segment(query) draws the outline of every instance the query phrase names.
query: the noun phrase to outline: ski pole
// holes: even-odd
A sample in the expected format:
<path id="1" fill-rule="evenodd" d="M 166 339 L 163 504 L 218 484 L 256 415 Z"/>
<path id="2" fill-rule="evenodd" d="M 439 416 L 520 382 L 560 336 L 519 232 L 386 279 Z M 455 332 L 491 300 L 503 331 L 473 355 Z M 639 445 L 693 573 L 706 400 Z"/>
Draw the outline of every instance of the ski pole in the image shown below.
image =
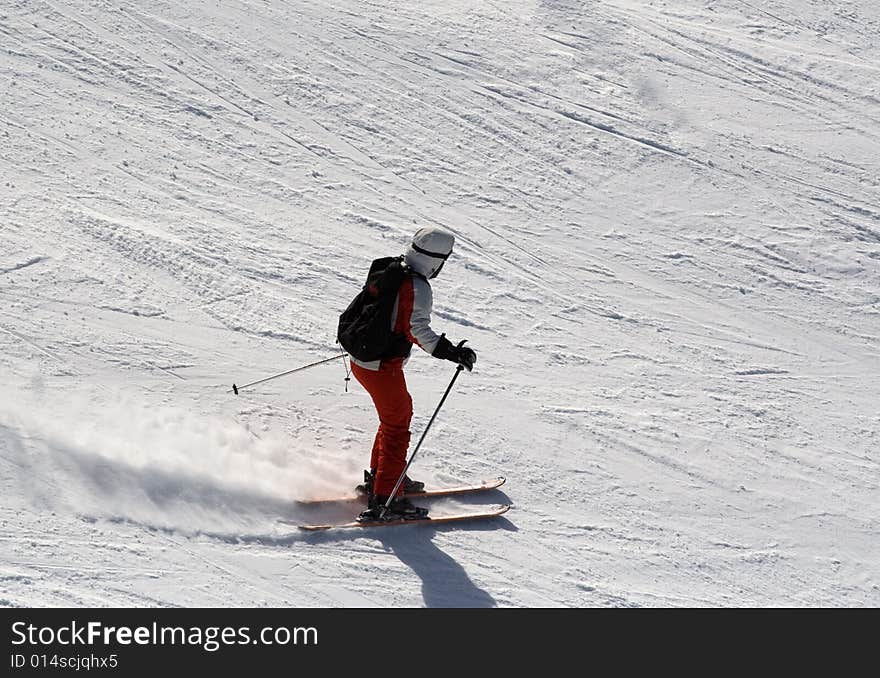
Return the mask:
<path id="1" fill-rule="evenodd" d="M 242 386 L 238 386 L 233 383 L 231 391 L 227 391 L 227 393 L 232 392 L 238 395 L 241 390 L 247 388 L 278 378 L 285 376 L 314 367 L 340 358 L 344 358 L 346 354 L 342 352 L 341 354 L 303 366 L 275 375 L 247 384 Z"/>
<path id="2" fill-rule="evenodd" d="M 458 376 L 465 367 L 459 364 L 451 381 L 421 436 L 410 458 L 388 498 L 379 515 L 379 520 L 382 520 L 398 490 L 403 482 L 404 478 L 418 451 L 428 431 L 433 423 L 450 392 Z"/>

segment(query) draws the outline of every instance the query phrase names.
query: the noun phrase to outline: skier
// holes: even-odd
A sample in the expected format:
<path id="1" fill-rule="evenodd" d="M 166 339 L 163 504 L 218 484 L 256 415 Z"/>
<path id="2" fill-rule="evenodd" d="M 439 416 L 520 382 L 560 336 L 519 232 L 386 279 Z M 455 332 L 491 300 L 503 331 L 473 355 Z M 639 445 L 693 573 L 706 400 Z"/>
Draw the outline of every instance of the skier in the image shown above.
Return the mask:
<path id="1" fill-rule="evenodd" d="M 430 326 L 433 296 L 430 281 L 438 275 L 453 249 L 454 236 L 447 231 L 434 227 L 425 227 L 416 232 L 402 260 L 402 281 L 394 299 L 389 330 L 394 341 L 378 360 L 363 361 L 350 356 L 353 375 L 370 395 L 377 411 L 380 423 L 373 444 L 369 471 L 365 471 L 365 484 L 358 489 L 368 494 L 368 509 L 361 518 L 378 518 L 405 467 L 411 434 L 409 429 L 413 411 L 412 400 L 407 388 L 403 369 L 414 343 L 433 357 L 452 361 L 471 371 L 476 360 L 475 352 L 462 344 L 455 346 L 443 334 L 437 335 Z M 385 517 L 418 516 L 427 514 L 427 510 L 413 505 L 408 498 L 397 496 L 388 505 Z M 398 493 L 411 493 L 423 490 L 425 484 L 405 477 Z"/>

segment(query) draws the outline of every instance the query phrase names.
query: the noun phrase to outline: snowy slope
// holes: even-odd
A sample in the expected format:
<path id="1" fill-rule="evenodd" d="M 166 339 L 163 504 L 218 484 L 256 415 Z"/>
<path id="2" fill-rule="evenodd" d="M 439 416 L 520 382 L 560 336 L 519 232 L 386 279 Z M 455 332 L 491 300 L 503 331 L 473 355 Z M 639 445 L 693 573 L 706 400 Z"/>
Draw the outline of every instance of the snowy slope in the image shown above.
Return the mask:
<path id="1" fill-rule="evenodd" d="M 415 606 L 880 606 L 880 413 L 880 7 L 870 0 L 668 0 L 428 2 L 0 0 L 0 605 Z M 357 289 L 371 258 L 401 253 L 412 231 L 430 223 L 455 231 L 458 245 L 435 289 L 435 329 L 478 350 L 477 370 L 459 379 L 411 474 L 436 485 L 506 474 L 503 494 L 434 502 L 435 512 L 470 503 L 514 502 L 506 519 L 458 528 L 402 528 L 304 535 L 277 520 L 315 517 L 295 501 L 345 491 L 359 480 L 377 422 L 368 397 L 335 362 L 232 396 L 228 388 L 334 355 L 335 320 Z M 454 369 L 419 353 L 407 369 L 420 434 Z"/>

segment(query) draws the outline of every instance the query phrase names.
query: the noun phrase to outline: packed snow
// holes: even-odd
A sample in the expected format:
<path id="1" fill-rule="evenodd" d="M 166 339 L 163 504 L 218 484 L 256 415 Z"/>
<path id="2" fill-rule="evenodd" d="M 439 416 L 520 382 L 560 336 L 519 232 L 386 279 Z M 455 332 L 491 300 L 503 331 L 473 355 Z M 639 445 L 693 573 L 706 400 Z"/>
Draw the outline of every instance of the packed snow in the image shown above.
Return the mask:
<path id="1" fill-rule="evenodd" d="M 0 0 L 0 606 L 592 607 L 879 606 L 880 590 L 880 5 L 870 0 L 463 1 L 245 0 Z M 404 526 L 305 533 L 287 523 L 350 520 L 356 504 L 308 505 L 306 500 L 349 494 L 367 464 L 377 419 L 368 396 L 337 360 L 233 394 L 232 383 L 243 384 L 334 356 L 337 317 L 359 289 L 372 258 L 401 254 L 414 231 L 429 224 L 454 232 L 457 247 L 434 286 L 434 329 L 477 350 L 476 369 L 460 377 L 411 468 L 411 476 L 439 487 L 504 475 L 508 482 L 492 493 L 429 501 L 433 513 L 511 502 L 504 518 L 449 527 Z M 407 367 L 417 441 L 455 370 L 416 349 Z"/>

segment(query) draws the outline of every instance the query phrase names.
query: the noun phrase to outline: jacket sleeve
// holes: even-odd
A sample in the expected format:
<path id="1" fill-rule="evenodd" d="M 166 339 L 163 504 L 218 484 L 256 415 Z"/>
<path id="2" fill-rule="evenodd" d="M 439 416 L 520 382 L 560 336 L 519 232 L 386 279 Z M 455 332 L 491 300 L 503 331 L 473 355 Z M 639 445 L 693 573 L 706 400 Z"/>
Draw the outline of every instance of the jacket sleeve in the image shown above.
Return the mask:
<path id="1" fill-rule="evenodd" d="M 412 305 L 406 334 L 409 340 L 418 345 L 427 353 L 432 354 L 441 337 L 435 333 L 430 326 L 433 303 L 432 290 L 429 283 L 420 277 L 413 276 L 412 283 Z"/>

